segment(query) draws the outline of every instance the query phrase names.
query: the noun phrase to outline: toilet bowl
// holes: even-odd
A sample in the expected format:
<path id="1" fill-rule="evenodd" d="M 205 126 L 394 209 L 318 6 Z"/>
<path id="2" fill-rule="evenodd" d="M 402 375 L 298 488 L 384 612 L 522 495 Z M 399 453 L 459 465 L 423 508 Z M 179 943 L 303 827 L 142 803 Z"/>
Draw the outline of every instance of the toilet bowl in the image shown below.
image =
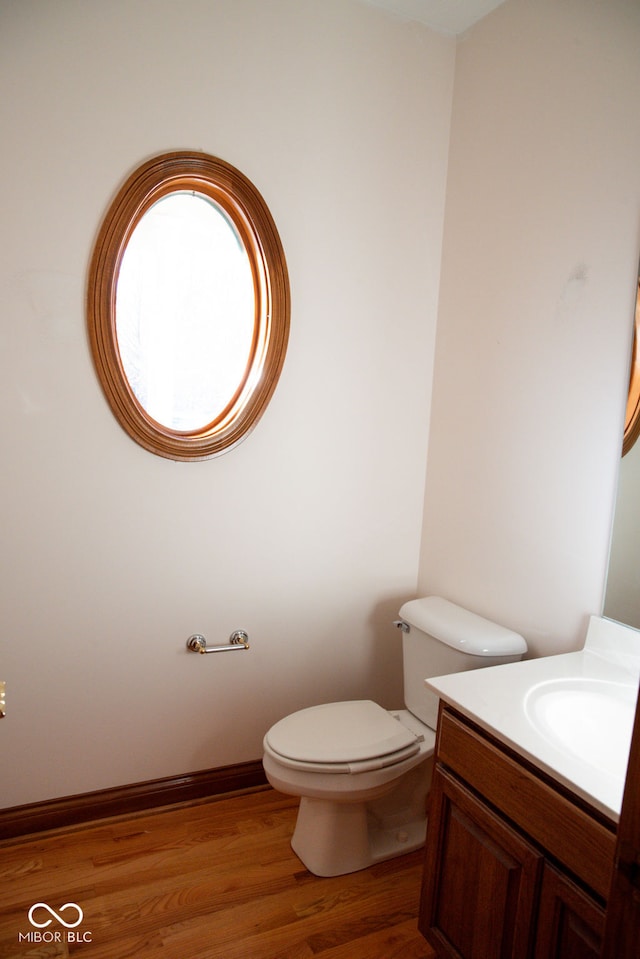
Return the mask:
<path id="1" fill-rule="evenodd" d="M 388 712 L 372 701 L 351 701 L 311 707 L 295 713 L 276 724 L 265 736 L 263 764 L 269 782 L 279 791 L 302 797 L 291 843 L 293 849 L 310 871 L 319 876 L 332 876 L 354 871 L 395 855 L 417 849 L 424 843 L 426 828 L 425 803 L 432 765 L 427 761 L 434 755 L 435 733 L 406 711 Z"/>
<path id="2" fill-rule="evenodd" d="M 298 816 L 290 845 L 311 873 L 326 877 L 344 874 L 419 848 L 424 843 L 426 832 L 426 802 L 432 775 L 438 699 L 424 687 L 425 677 L 520 659 L 527 648 L 522 637 L 436 596 L 408 602 L 400 609 L 405 679 L 405 709 L 389 711 L 368 699 L 324 704 L 300 710 L 276 722 L 265 735 L 263 764 L 269 784 L 283 793 L 300 797 Z"/>

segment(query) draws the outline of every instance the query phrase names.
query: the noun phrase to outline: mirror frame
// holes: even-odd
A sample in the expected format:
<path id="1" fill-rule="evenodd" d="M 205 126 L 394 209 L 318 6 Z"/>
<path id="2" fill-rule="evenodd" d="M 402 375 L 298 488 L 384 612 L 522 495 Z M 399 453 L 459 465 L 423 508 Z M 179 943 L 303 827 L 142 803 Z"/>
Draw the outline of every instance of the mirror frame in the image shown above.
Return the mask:
<path id="1" fill-rule="evenodd" d="M 94 365 L 108 403 L 118 422 L 133 440 L 154 454 L 175 460 L 198 461 L 217 456 L 235 447 L 250 433 L 264 412 L 276 388 L 285 358 L 290 326 L 290 289 L 285 255 L 273 217 L 260 193 L 246 176 L 226 162 L 204 153 L 177 151 L 156 156 L 142 164 L 124 182 L 109 207 L 98 234 L 89 266 L 87 300 L 87 324 Z M 215 420 L 201 428 L 186 432 L 176 431 L 154 420 L 139 403 L 128 381 L 120 357 L 116 329 L 116 291 L 122 257 L 136 225 L 153 204 L 172 192 L 194 191 L 213 200 L 228 215 L 247 249 L 254 279 L 255 309 L 254 342 L 247 370 L 227 408 Z"/>
<path id="2" fill-rule="evenodd" d="M 636 298 L 630 376 L 626 411 L 622 453 L 623 457 L 632 448 L 640 434 L 640 280 L 639 278 L 636 293 Z"/>

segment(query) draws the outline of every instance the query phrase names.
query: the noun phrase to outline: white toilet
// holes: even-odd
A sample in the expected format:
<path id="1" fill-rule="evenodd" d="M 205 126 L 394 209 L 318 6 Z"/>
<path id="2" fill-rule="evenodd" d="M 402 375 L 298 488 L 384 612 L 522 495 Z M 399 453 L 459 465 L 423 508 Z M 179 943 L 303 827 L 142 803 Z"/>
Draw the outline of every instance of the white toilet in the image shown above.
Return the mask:
<path id="1" fill-rule="evenodd" d="M 426 831 L 426 801 L 431 779 L 439 699 L 425 688 L 424 678 L 520 660 L 527 648 L 523 637 L 439 597 L 429 597 L 404 603 L 397 625 L 403 630 L 404 710 L 387 711 L 370 700 L 317 705 L 294 713 L 277 722 L 265 735 L 263 765 L 270 784 L 283 793 L 301 797 L 291 846 L 304 865 L 315 875 L 328 877 L 352 872 L 418 848 L 424 843 Z"/>

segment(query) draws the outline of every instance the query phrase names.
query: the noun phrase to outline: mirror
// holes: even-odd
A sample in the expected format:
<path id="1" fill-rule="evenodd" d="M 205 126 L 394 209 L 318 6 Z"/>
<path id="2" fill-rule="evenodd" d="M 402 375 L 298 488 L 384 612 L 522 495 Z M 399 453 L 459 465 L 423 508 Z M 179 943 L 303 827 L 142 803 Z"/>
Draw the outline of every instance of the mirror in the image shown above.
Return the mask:
<path id="1" fill-rule="evenodd" d="M 622 457 L 612 536 L 605 601 L 603 615 L 636 628 L 640 629 L 640 443 L 636 442 L 640 431 L 640 278 L 637 283 L 632 355 Z"/>
<path id="2" fill-rule="evenodd" d="M 158 156 L 140 166 L 121 187 L 107 212 L 97 238 L 90 265 L 87 301 L 87 323 L 96 372 L 113 414 L 130 437 L 151 453 L 177 460 L 204 460 L 233 448 L 253 429 L 272 397 L 284 362 L 289 331 L 290 299 L 287 266 L 277 229 L 265 202 L 253 184 L 236 168 L 207 154 L 178 152 Z"/>

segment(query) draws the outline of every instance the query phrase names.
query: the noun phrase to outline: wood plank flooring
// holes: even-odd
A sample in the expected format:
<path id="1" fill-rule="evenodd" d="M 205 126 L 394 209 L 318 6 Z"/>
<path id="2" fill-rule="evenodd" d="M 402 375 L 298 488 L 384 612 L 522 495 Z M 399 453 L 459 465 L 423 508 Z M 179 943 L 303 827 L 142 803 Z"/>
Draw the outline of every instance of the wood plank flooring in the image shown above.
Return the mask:
<path id="1" fill-rule="evenodd" d="M 292 852 L 289 843 L 295 820 L 297 801 L 267 789 L 125 817 L 0 843 L 0 959 L 53 959 L 58 956 L 91 959 L 385 959 L 434 959 L 435 954 L 416 930 L 423 852 L 414 853 L 341 878 L 320 879 L 311 875 Z M 67 929 L 58 918 L 72 924 L 80 918 L 76 905 L 84 912 L 81 922 Z"/>

